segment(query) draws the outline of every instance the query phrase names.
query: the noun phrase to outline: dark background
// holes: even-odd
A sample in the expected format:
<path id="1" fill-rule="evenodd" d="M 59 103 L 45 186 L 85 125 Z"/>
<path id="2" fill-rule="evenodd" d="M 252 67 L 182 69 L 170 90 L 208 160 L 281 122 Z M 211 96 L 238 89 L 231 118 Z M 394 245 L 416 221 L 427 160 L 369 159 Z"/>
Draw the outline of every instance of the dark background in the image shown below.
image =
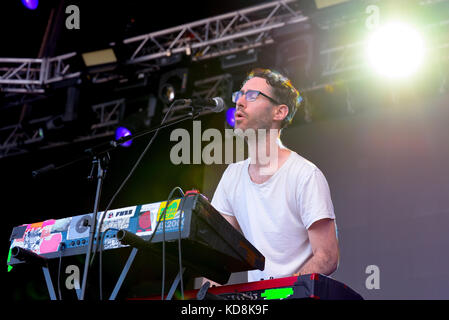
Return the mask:
<path id="1" fill-rule="evenodd" d="M 429 71 L 403 87 L 372 81 L 350 83 L 352 110 L 348 111 L 344 90 L 337 85 L 331 90 L 320 89 L 306 95 L 312 109 L 312 122 L 305 121 L 304 110 L 299 111 L 292 125 L 283 132 L 282 138 L 285 145 L 317 165 L 328 179 L 336 214 L 341 255 L 340 267 L 332 276 L 351 287 L 367 299 L 449 299 L 449 293 L 449 238 L 446 233 L 449 228 L 449 110 L 447 89 L 442 91 L 438 77 L 432 71 L 438 68 L 431 64 Z M 51 163 L 61 165 L 82 155 L 84 150 L 103 141 L 97 140 L 44 150 L 35 150 L 26 154 L 0 159 L 1 203 L 3 222 L 2 250 L 5 261 L 9 246 L 9 238 L 12 228 L 17 225 L 67 217 L 92 212 L 96 185 L 86 179 L 91 169 L 91 161 L 83 161 L 38 179 L 31 178 L 31 171 Z M 207 1 L 157 2 L 157 6 L 132 2 L 110 4 L 105 1 L 77 1 L 81 15 L 81 30 L 67 30 L 63 28 L 54 49 L 55 55 L 73 51 L 85 51 L 103 48 L 111 41 L 162 29 L 228 12 L 260 3 L 256 1 Z M 173 165 L 168 154 L 174 143 L 169 140 L 171 129 L 161 132 L 133 175 L 111 206 L 115 208 L 164 200 L 173 187 L 179 186 L 185 191 L 196 187 L 211 199 L 225 165 Z M 36 11 L 27 11 L 18 0 L 1 5 L 1 38 L 0 57 L 37 57 L 49 14 L 56 1 L 42 2 Z M 103 210 L 148 142 L 149 136 L 133 142 L 132 148 L 113 150 L 99 208 Z M 14 274 L 14 270 L 7 275 L 12 293 L 10 297 L 20 299 L 38 299 L 47 297 L 41 272 Z M 235 78 L 234 89 L 238 88 L 245 73 L 255 65 L 273 65 L 273 47 L 269 46 L 261 52 L 257 63 L 228 70 Z M 189 81 L 223 72 L 217 59 L 190 65 Z M 86 87 L 82 91 L 81 107 L 86 109 L 101 96 L 107 98 L 109 88 Z M 368 290 L 365 285 L 369 265 L 378 265 L 380 272 L 380 289 Z M 201 118 L 203 130 L 211 128 L 225 129 L 222 113 Z M 53 108 L 60 101 L 56 93 L 53 99 L 38 102 L 35 108 Z M 244 273 L 231 277 L 232 282 L 246 282 Z M 146 89 L 154 93 L 157 89 L 157 77 Z M 16 114 L 9 109 L 3 116 L 13 118 Z M 192 131 L 191 121 L 180 126 Z"/>

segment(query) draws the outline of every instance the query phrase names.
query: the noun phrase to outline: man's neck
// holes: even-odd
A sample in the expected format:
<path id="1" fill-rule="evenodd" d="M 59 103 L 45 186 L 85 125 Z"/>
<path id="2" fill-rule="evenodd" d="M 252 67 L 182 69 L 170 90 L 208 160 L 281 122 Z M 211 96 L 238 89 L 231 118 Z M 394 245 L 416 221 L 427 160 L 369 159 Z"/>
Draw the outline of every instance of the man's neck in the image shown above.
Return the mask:
<path id="1" fill-rule="evenodd" d="M 255 139 L 247 139 L 249 154 L 251 160 L 250 164 L 252 173 L 258 173 L 262 176 L 272 176 L 282 165 L 291 153 L 291 151 L 284 147 L 281 142 L 279 136 L 279 130 L 271 130 L 264 134 L 258 133 Z"/>

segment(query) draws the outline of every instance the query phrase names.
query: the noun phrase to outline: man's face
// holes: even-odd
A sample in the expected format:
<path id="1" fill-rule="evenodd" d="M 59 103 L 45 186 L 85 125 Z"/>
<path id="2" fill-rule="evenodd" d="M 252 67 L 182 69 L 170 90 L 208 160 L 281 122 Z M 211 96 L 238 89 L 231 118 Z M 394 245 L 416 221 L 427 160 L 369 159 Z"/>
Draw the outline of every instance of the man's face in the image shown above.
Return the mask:
<path id="1" fill-rule="evenodd" d="M 273 125 L 273 110 L 274 104 L 267 98 L 262 95 L 258 96 L 255 101 L 247 101 L 246 96 L 242 95 L 236 103 L 235 124 L 235 129 L 240 129 L 244 131 L 250 128 L 255 130 L 260 129 L 271 129 Z M 248 80 L 241 89 L 241 91 L 246 93 L 247 90 L 257 90 L 271 97 L 273 96 L 272 88 L 271 87 L 264 78 L 255 77 Z"/>

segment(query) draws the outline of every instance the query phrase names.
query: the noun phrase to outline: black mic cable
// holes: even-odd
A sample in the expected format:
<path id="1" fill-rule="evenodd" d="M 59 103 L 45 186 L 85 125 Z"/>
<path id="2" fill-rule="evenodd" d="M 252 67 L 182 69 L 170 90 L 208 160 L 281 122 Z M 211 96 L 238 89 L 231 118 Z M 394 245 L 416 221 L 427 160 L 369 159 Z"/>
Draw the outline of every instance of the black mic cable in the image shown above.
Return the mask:
<path id="1" fill-rule="evenodd" d="M 171 190 L 171 191 L 167 199 L 165 207 L 161 213 L 159 220 L 157 220 L 157 214 L 156 217 L 157 223 L 153 233 L 152 234 L 147 242 L 151 243 L 158 229 L 161 222 L 162 220 L 163 222 L 163 226 L 162 231 L 163 235 L 162 248 L 162 281 L 161 296 L 161 300 L 164 300 L 165 282 L 165 271 L 166 267 L 165 262 L 165 222 L 166 212 L 173 197 L 174 192 L 178 189 L 182 196 L 185 196 L 183 191 L 180 187 L 176 187 Z M 182 270 L 179 271 L 182 272 Z M 180 264 L 181 266 L 181 261 Z"/>
<path id="2" fill-rule="evenodd" d="M 98 244 L 100 240 L 101 228 L 107 213 L 115 199 L 134 172 L 148 150 L 152 144 L 156 137 L 159 132 L 160 128 L 155 131 L 155 132 L 151 139 L 137 160 L 127 176 L 123 181 L 112 197 L 107 206 L 102 216 L 99 224 L 97 230 L 93 231 L 98 233 L 95 239 L 92 257 L 89 266 L 92 266 L 96 255 L 97 244 Z M 161 123 L 162 124 L 165 122 L 171 110 L 175 103 L 172 103 Z M 102 292 L 102 288 L 100 288 L 100 292 Z M 98 217 L 93 217 L 96 219 Z M 101 268 L 101 263 L 99 267 Z M 102 251 L 99 253 L 102 254 Z M 100 271 L 101 274 L 101 269 Z"/>
<path id="3" fill-rule="evenodd" d="M 107 213 L 115 199 L 124 186 L 136 169 L 138 165 L 149 148 L 152 144 L 159 131 L 162 128 L 158 128 L 155 133 L 136 162 L 128 175 L 124 180 L 112 197 L 105 209 L 100 221 L 98 225 L 98 231 L 97 236 L 95 241 L 95 245 L 90 263 L 91 266 L 94 261 L 96 253 L 96 246 L 100 241 L 100 235 L 102 226 Z M 180 101 L 174 101 L 170 106 L 161 123 L 161 125 L 165 123 L 172 109 Z M 189 116 L 182 119 L 175 123 L 181 122 L 191 117 Z M 151 243 L 152 238 L 151 236 L 150 241 Z M 101 287 L 99 291 L 102 291 Z M 101 268 L 101 263 L 99 267 Z M 102 251 L 99 252 L 102 254 Z M 101 274 L 101 269 L 100 271 Z"/>

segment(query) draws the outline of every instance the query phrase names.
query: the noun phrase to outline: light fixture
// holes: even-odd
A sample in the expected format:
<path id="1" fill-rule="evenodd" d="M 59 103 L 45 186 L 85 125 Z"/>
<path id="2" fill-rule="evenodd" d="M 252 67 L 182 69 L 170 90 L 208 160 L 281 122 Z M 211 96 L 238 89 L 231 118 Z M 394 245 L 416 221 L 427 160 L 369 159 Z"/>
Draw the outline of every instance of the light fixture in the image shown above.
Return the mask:
<path id="1" fill-rule="evenodd" d="M 164 83 L 166 84 L 163 84 L 160 90 L 160 97 L 164 102 L 169 103 L 173 102 L 173 101 L 175 98 L 175 90 L 173 85 L 169 83 Z"/>
<path id="2" fill-rule="evenodd" d="M 182 68 L 180 69 L 176 69 L 168 72 L 162 75 L 160 79 L 158 96 L 164 103 L 169 104 L 173 102 L 178 96 L 186 91 L 188 72 L 188 68 Z"/>
<path id="3" fill-rule="evenodd" d="M 115 69 L 117 65 L 117 58 L 115 53 L 112 48 L 107 48 L 109 49 L 104 49 L 100 50 L 83 53 L 81 55 L 85 65 L 88 69 L 89 72 L 94 72 L 109 71 Z"/>
<path id="4" fill-rule="evenodd" d="M 115 140 L 117 141 L 122 138 L 128 136 L 129 136 L 132 134 L 130 130 L 127 128 L 123 126 L 119 126 L 121 127 L 117 127 L 115 131 Z M 128 147 L 132 144 L 132 140 L 130 140 L 123 143 L 120 145 L 123 147 Z"/>
<path id="5" fill-rule="evenodd" d="M 35 10 L 38 6 L 39 1 L 37 0 L 22 0 L 22 4 L 27 8 L 31 10 Z"/>
<path id="6" fill-rule="evenodd" d="M 231 108 L 230 108 L 226 111 L 225 116 L 227 124 L 231 127 L 234 128 L 235 124 L 235 115 L 236 109 L 237 108 L 233 107 Z"/>
<path id="7" fill-rule="evenodd" d="M 424 59 L 425 52 L 423 39 L 418 32 L 406 24 L 398 22 L 391 22 L 380 27 L 371 34 L 366 44 L 365 50 L 368 61 L 373 70 L 379 74 L 389 78 L 403 78 L 411 75 L 418 70 Z"/>
<path id="8" fill-rule="evenodd" d="M 120 121 L 115 131 L 115 139 L 116 141 L 124 137 L 137 134 L 149 128 L 151 125 L 152 120 L 156 112 L 157 104 L 157 99 L 155 95 L 151 94 L 150 95 L 132 100 L 128 100 L 127 108 L 131 108 L 138 106 L 138 111 L 128 114 L 124 119 Z M 133 141 L 132 139 L 119 145 L 123 147 L 130 147 Z"/>

